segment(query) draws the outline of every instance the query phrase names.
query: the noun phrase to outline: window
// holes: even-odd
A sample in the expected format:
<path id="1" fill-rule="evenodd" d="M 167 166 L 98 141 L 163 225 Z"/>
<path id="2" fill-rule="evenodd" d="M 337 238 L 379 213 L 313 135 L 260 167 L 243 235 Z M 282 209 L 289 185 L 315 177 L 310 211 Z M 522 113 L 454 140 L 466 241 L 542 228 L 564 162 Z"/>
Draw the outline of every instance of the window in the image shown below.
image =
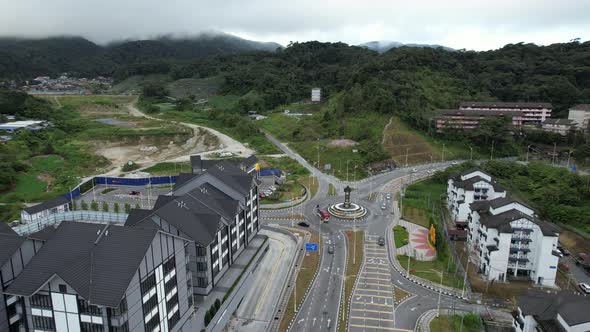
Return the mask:
<path id="1" fill-rule="evenodd" d="M 123 325 L 119 326 L 111 326 L 110 331 L 113 332 L 129 332 L 129 327 L 128 322 L 125 322 Z"/>
<path id="2" fill-rule="evenodd" d="M 177 324 L 180 319 L 180 316 L 179 311 L 176 311 L 173 315 L 168 321 L 168 325 L 169 329 L 171 329 Z"/>
<path id="3" fill-rule="evenodd" d="M 207 286 L 208 284 L 208 279 L 203 277 L 198 277 L 197 280 L 197 287 L 201 287 L 202 288 Z"/>
<path id="4" fill-rule="evenodd" d="M 199 256 L 206 256 L 207 252 L 207 249 L 205 247 L 197 246 L 196 249 L 196 255 Z"/>
<path id="5" fill-rule="evenodd" d="M 148 331 L 152 331 L 157 327 L 159 326 L 160 318 L 159 313 L 156 313 L 145 325 L 145 330 Z"/>
<path id="6" fill-rule="evenodd" d="M 156 284 L 156 278 L 154 273 L 151 274 L 151 275 L 144 279 L 141 283 L 141 289 L 142 295 L 144 295 L 148 293 Z"/>
<path id="7" fill-rule="evenodd" d="M 32 315 L 33 325 L 33 327 L 36 329 L 54 331 L 55 329 L 55 325 L 54 321 L 52 317 L 45 317 Z"/>
<path id="8" fill-rule="evenodd" d="M 83 332 L 103 332 L 104 330 L 103 325 L 99 324 L 95 324 L 87 322 L 80 322 L 80 331 Z"/>
<path id="9" fill-rule="evenodd" d="M 167 312 L 171 312 L 174 307 L 174 306 L 178 304 L 178 294 L 175 294 L 175 295 L 171 297 L 169 301 L 168 300 L 166 304 L 167 310 Z"/>
<path id="10" fill-rule="evenodd" d="M 59 284 L 59 292 L 62 293 L 67 293 L 67 286 L 63 284 Z"/>
<path id="11" fill-rule="evenodd" d="M 79 313 L 84 314 L 86 314 L 96 316 L 101 316 L 102 314 L 101 309 L 98 307 L 94 305 L 90 305 L 86 300 L 80 298 L 76 301 L 78 302 Z"/>
<path id="12" fill-rule="evenodd" d="M 163 264 L 163 272 L 164 276 L 165 276 L 173 270 L 175 269 L 175 257 L 173 256 L 167 261 Z"/>
<path id="13" fill-rule="evenodd" d="M 123 298 L 118 307 L 113 309 L 112 310 L 112 315 L 117 316 L 118 316 L 122 315 L 126 313 L 128 309 L 127 306 L 126 298 Z"/>
<path id="14" fill-rule="evenodd" d="M 197 262 L 197 271 L 202 272 L 207 270 L 207 264 L 204 262 Z"/>
<path id="15" fill-rule="evenodd" d="M 31 304 L 32 307 L 41 308 L 51 309 L 52 308 L 50 296 L 45 294 L 35 294 L 30 298 Z"/>
<path id="16" fill-rule="evenodd" d="M 144 303 L 143 304 L 143 310 L 144 314 L 148 314 L 149 313 L 156 307 L 158 303 L 156 294 L 153 296 Z"/>

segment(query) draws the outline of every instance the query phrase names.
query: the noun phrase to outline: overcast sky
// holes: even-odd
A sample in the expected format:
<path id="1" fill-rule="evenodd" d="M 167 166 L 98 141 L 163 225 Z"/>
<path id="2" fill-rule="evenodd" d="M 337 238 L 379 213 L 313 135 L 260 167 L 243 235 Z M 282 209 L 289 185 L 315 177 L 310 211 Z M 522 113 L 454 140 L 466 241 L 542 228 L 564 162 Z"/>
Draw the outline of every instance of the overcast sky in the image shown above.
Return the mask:
<path id="1" fill-rule="evenodd" d="M 355 0 L 166 0 L 0 0 L 0 35 L 13 36 L 40 37 L 51 35 L 80 35 L 98 43 L 131 38 L 143 38 L 166 34 L 194 35 L 204 31 L 222 31 L 253 40 L 273 41 L 286 45 L 290 41 L 339 41 L 355 44 L 376 40 L 389 40 L 407 43 L 435 43 L 458 49 L 488 50 L 498 48 L 508 43 L 531 42 L 544 45 L 579 38 L 583 41 L 590 39 L 590 0 L 430 0 Z"/>

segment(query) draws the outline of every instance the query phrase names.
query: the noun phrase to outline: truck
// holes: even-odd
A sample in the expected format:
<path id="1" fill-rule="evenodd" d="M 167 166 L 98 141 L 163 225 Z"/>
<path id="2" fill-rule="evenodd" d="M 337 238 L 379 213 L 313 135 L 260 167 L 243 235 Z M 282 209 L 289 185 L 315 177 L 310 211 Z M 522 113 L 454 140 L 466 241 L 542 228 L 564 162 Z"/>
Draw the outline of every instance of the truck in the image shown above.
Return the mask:
<path id="1" fill-rule="evenodd" d="M 322 221 L 327 222 L 328 222 L 330 218 L 330 214 L 326 210 L 320 209 L 318 209 L 318 215 Z"/>

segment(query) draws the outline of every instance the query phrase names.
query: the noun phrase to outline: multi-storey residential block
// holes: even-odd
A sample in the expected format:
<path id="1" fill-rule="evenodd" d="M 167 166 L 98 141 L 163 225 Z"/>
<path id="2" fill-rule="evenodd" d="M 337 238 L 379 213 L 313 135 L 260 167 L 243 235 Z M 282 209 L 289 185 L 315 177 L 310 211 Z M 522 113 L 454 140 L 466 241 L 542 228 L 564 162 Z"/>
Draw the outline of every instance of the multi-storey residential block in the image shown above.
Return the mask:
<path id="1" fill-rule="evenodd" d="M 575 121 L 570 119 L 547 119 L 542 125 L 542 129 L 547 132 L 557 133 L 564 136 L 571 132 L 575 127 Z"/>
<path id="2" fill-rule="evenodd" d="M 577 129 L 582 130 L 587 130 L 590 126 L 590 104 L 581 104 L 574 106 L 569 109 L 568 119 L 574 121 Z"/>
<path id="3" fill-rule="evenodd" d="M 513 127 L 518 128 L 529 125 L 539 125 L 551 117 L 552 104 L 544 103 L 519 103 L 497 102 L 462 102 L 458 109 L 438 110 L 435 119 L 436 128 L 440 131 L 446 129 L 457 129 L 470 130 L 478 127 L 484 119 L 496 117 L 506 117 Z"/>
<path id="4" fill-rule="evenodd" d="M 464 172 L 460 174 L 455 174 L 450 177 L 448 181 L 447 194 L 447 204 L 453 219 L 459 229 L 464 229 L 467 225 L 468 216 L 471 211 L 469 205 L 474 202 L 484 200 L 492 200 L 501 197 L 506 197 L 506 191 L 504 187 L 494 181 L 491 176 L 480 170 L 475 169 Z"/>
<path id="5" fill-rule="evenodd" d="M 3 292 L 8 296 L 7 303 L 17 300 L 23 319 L 12 331 L 126 331 L 191 331 L 193 309 L 191 276 L 186 267 L 185 248 L 191 241 L 155 228 L 115 226 L 105 224 L 74 222 L 63 222 L 53 231 L 42 231 L 45 242 Z"/>
<path id="6" fill-rule="evenodd" d="M 504 282 L 510 279 L 527 279 L 544 286 L 554 286 L 558 262 L 557 244 L 559 233 L 553 225 L 538 218 L 533 209 L 506 196 L 506 190 L 496 185 L 490 176 L 480 171 L 469 171 L 462 174 L 453 176 L 448 182 L 448 204 L 452 216 L 460 221 L 466 220 L 468 233 L 466 248 L 475 260 L 480 272 L 486 279 Z"/>
<path id="7" fill-rule="evenodd" d="M 311 93 L 311 101 L 314 102 L 320 102 L 321 100 L 321 89 L 319 88 L 312 88 Z"/>
<path id="8" fill-rule="evenodd" d="M 530 291 L 517 298 L 517 309 L 513 313 L 513 327 L 516 332 L 550 332 L 554 331 L 577 332 L 590 331 L 590 315 L 588 315 L 588 309 L 590 306 L 590 297 L 581 296 L 564 291 L 556 294 L 536 291 L 537 292 Z"/>
<path id="9" fill-rule="evenodd" d="M 513 123 L 518 127 L 523 125 L 540 124 L 544 122 L 547 119 L 551 117 L 552 107 L 551 103 L 523 102 L 460 102 L 459 110 L 464 111 L 500 112 L 511 112 L 515 111 L 521 113 L 513 119 Z"/>
<path id="10" fill-rule="evenodd" d="M 233 263 L 259 230 L 258 212 L 258 183 L 254 176 L 245 172 L 232 162 L 224 161 L 209 167 L 206 171 L 195 174 L 181 174 L 171 195 L 159 196 L 153 210 L 133 210 L 125 225 L 156 225 L 165 231 L 195 241 L 186 247 L 186 253 L 189 260 L 189 268 L 193 275 L 193 290 L 196 295 L 207 295 Z"/>

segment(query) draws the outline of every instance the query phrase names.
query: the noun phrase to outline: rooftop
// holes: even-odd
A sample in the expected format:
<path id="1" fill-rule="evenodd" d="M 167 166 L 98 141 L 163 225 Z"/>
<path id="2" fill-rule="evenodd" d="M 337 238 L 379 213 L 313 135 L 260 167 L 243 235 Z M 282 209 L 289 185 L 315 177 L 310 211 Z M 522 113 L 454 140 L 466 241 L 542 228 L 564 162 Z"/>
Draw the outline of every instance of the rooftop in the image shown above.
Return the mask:
<path id="1" fill-rule="evenodd" d="M 543 124 L 560 125 L 571 125 L 576 122 L 575 121 L 570 119 L 546 119 L 543 123 Z"/>
<path id="2" fill-rule="evenodd" d="M 502 108 L 525 109 L 534 109 L 532 108 L 541 109 L 552 109 L 552 103 L 534 102 L 482 102 L 466 101 L 460 103 L 460 107 L 467 107 L 490 108 Z"/>
<path id="3" fill-rule="evenodd" d="M 59 206 L 69 203 L 69 200 L 63 196 L 60 196 L 55 198 L 36 205 L 25 208 L 23 210 L 29 214 L 33 214 L 46 210 Z"/>
<path id="4" fill-rule="evenodd" d="M 590 306 L 590 297 L 581 296 L 566 292 L 560 292 L 556 294 L 536 291 L 529 291 L 517 299 L 518 305 L 524 316 L 531 315 L 536 319 L 542 321 L 557 320 L 557 313 L 571 326 L 580 324 L 590 322 L 590 315 L 588 315 L 588 309 Z"/>
<path id="5" fill-rule="evenodd" d="M 590 111 L 590 104 L 579 104 L 570 108 L 570 110 L 575 110 Z"/>

